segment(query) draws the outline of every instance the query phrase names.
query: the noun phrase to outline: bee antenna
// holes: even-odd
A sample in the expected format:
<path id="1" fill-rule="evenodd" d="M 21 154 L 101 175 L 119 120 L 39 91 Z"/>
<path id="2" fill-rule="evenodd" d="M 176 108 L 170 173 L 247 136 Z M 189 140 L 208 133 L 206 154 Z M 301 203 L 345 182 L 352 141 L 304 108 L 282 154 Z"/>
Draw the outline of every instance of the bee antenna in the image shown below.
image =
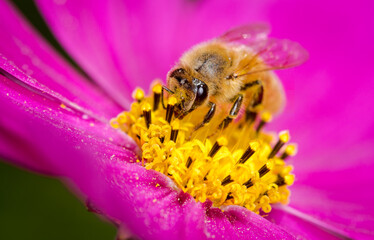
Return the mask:
<path id="1" fill-rule="evenodd" d="M 162 86 L 162 88 L 169 92 L 169 93 L 174 94 L 174 92 L 165 86 Z"/>
<path id="2" fill-rule="evenodd" d="M 165 110 L 166 108 L 164 102 L 164 90 L 165 90 L 170 93 L 173 94 L 174 94 L 174 92 L 166 87 L 167 86 L 162 86 L 161 99 L 162 105 Z"/>

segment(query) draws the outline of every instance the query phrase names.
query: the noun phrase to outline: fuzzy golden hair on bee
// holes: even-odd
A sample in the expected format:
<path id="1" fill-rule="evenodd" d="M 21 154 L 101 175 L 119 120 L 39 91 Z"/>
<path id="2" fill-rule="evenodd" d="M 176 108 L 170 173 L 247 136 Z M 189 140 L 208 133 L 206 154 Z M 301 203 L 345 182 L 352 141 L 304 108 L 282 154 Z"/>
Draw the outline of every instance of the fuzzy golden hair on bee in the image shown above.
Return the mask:
<path id="1" fill-rule="evenodd" d="M 269 31 L 267 25 L 257 24 L 242 26 L 231 30 L 217 38 L 194 46 L 183 54 L 176 65 L 170 70 L 167 76 L 167 86 L 173 93 L 179 103 L 176 109 L 176 115 L 182 118 L 201 106 L 209 106 L 210 109 L 202 124 L 208 123 L 213 116 L 217 106 L 221 109 L 231 104 L 233 109 L 227 109 L 229 115 L 237 115 L 240 109 L 244 109 L 246 113 L 254 115 L 261 111 L 265 111 L 275 114 L 279 113 L 283 108 L 285 101 L 284 91 L 281 83 L 273 70 L 287 68 L 301 64 L 308 56 L 306 51 L 297 43 L 287 40 L 275 39 L 266 37 Z M 253 121 L 250 117 L 247 121 Z"/>

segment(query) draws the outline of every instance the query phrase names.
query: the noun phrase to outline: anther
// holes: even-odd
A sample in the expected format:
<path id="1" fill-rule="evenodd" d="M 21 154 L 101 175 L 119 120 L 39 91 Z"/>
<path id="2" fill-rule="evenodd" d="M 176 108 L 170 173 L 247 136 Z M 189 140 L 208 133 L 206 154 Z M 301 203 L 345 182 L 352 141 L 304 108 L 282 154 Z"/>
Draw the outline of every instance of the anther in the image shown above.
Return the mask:
<path id="1" fill-rule="evenodd" d="M 249 179 L 248 181 L 243 184 L 244 185 L 248 188 L 252 187 L 254 185 L 252 181 L 252 179 Z"/>
<path id="2" fill-rule="evenodd" d="M 210 169 L 205 175 L 203 179 L 205 182 L 207 179 L 207 177 L 210 172 Z"/>
<path id="3" fill-rule="evenodd" d="M 261 120 L 259 124 L 256 129 L 256 131 L 258 134 L 261 130 L 266 124 L 267 123 L 271 121 L 272 117 L 272 115 L 268 112 L 264 112 L 261 116 Z"/>
<path id="4" fill-rule="evenodd" d="M 192 162 L 192 158 L 190 157 L 189 156 L 186 163 L 186 167 L 189 168 L 191 166 Z"/>
<path id="5" fill-rule="evenodd" d="M 286 175 L 285 177 L 284 175 L 285 183 L 289 186 L 290 186 L 294 183 L 295 177 L 294 175 Z"/>
<path id="6" fill-rule="evenodd" d="M 174 142 L 176 142 L 176 141 L 178 134 L 179 130 L 177 129 L 172 129 L 171 132 L 170 140 Z"/>
<path id="7" fill-rule="evenodd" d="M 286 160 L 288 157 L 296 155 L 297 151 L 297 145 L 295 144 L 289 144 L 286 148 L 284 152 L 283 153 L 280 158 L 283 160 Z"/>
<path id="8" fill-rule="evenodd" d="M 161 84 L 157 84 L 155 85 L 154 85 L 152 89 L 153 93 L 153 111 L 156 111 L 158 108 L 160 103 L 162 90 L 162 86 Z"/>
<path id="9" fill-rule="evenodd" d="M 221 183 L 222 186 L 224 186 L 234 181 L 235 180 L 232 180 L 230 175 L 229 175 L 223 179 Z"/>
<path id="10" fill-rule="evenodd" d="M 132 95 L 133 99 L 137 101 L 138 103 L 142 101 L 144 98 L 144 91 L 142 89 L 138 88 L 136 88 L 133 93 Z"/>
<path id="11" fill-rule="evenodd" d="M 287 175 L 284 177 L 283 177 L 279 175 L 278 176 L 278 177 L 276 181 L 274 183 L 278 185 L 280 187 L 286 185 L 290 186 L 291 185 L 294 183 L 294 175 Z"/>
<path id="12" fill-rule="evenodd" d="M 229 193 L 228 194 L 225 201 L 232 199 L 233 199 L 232 193 L 231 192 Z"/>
<path id="13" fill-rule="evenodd" d="M 179 122 L 180 121 L 176 120 L 172 123 L 172 126 L 170 140 L 176 142 L 177 136 L 178 136 L 179 128 Z"/>
<path id="14" fill-rule="evenodd" d="M 238 162 L 238 164 L 243 164 L 258 150 L 259 146 L 258 142 L 254 142 L 250 143 L 248 147 L 241 157 Z"/>
<path id="15" fill-rule="evenodd" d="M 222 146 L 227 145 L 227 139 L 225 137 L 221 137 L 216 140 L 218 141 L 216 141 L 208 155 L 210 157 L 214 157 L 214 156 L 219 150 Z"/>
<path id="16" fill-rule="evenodd" d="M 262 177 L 266 174 L 271 170 L 272 165 L 271 163 L 267 163 L 263 165 L 258 171 L 260 178 Z"/>
<path id="17" fill-rule="evenodd" d="M 173 96 L 168 99 L 168 103 L 166 111 L 165 120 L 169 123 L 171 122 L 174 112 L 174 107 L 177 102 L 177 99 Z"/>
<path id="18" fill-rule="evenodd" d="M 288 131 L 283 131 L 279 133 L 279 139 L 275 146 L 273 148 L 271 152 L 268 157 L 270 159 L 274 157 L 283 146 L 284 144 L 288 142 L 290 138 L 289 133 Z"/>
<path id="19" fill-rule="evenodd" d="M 278 175 L 277 179 L 274 183 L 280 187 L 286 185 L 286 184 L 285 180 L 282 176 Z"/>
<path id="20" fill-rule="evenodd" d="M 149 103 L 145 103 L 144 105 L 143 103 L 142 110 L 143 110 L 143 114 L 147 128 L 149 129 L 150 125 L 152 121 L 151 116 L 151 107 Z"/>

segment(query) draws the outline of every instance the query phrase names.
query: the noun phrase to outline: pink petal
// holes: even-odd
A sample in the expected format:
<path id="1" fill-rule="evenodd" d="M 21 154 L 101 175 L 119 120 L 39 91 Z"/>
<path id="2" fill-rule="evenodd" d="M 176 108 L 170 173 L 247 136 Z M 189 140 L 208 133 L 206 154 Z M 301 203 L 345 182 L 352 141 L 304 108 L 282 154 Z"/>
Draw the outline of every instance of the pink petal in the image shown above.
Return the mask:
<path id="1" fill-rule="evenodd" d="M 267 218 L 268 220 L 281 226 L 286 230 L 291 233 L 299 239 L 349 239 L 346 234 L 339 231 L 335 232 L 331 230 L 330 226 L 324 226 L 327 228 L 322 228 L 321 226 L 314 224 L 309 220 L 306 220 L 298 217 L 287 212 L 283 209 L 274 208 Z"/>
<path id="2" fill-rule="evenodd" d="M 26 75 L 17 67 L 3 57 L 0 60 L 0 67 L 10 72 L 4 72 L 7 77 L 0 75 L 0 107 L 1 111 L 0 120 L 0 152 L 1 156 L 21 165 L 40 171 L 58 174 L 72 170 L 74 165 L 69 165 L 67 161 L 60 161 L 54 158 L 56 147 L 53 141 L 48 142 L 48 136 L 52 134 L 68 142 L 73 146 L 79 149 L 83 146 L 88 145 L 93 147 L 99 145 L 104 148 L 100 151 L 101 154 L 126 156 L 125 160 L 130 160 L 129 157 L 134 158 L 133 153 L 136 147 L 132 140 L 122 132 L 116 131 L 100 118 L 94 115 L 90 115 L 80 106 L 67 100 L 62 96 L 42 85 L 34 79 Z M 38 129 L 34 127 L 32 123 L 41 125 Z M 77 160 L 71 155 L 72 161 Z"/>
<path id="3" fill-rule="evenodd" d="M 371 65 L 371 59 L 374 53 L 374 23 L 372 19 L 373 5 L 371 1 L 362 1 L 356 4 L 346 4 L 335 1 L 321 1 L 301 2 L 287 1 L 270 6 L 269 13 L 275 36 L 281 36 L 297 40 L 307 48 L 310 54 L 310 59 L 304 66 L 280 73 L 285 84 L 289 99 L 286 110 L 277 123 L 277 127 L 289 127 L 294 141 L 298 142 L 300 147 L 299 153 L 293 162 L 297 179 L 295 185 L 291 187 L 292 194 L 291 205 L 297 209 L 346 232 L 353 237 L 372 236 L 371 226 L 373 225 L 373 208 L 369 203 L 374 201 L 372 192 L 368 191 L 373 180 L 374 160 L 374 152 L 372 147 L 374 142 L 373 119 L 371 97 L 374 93 L 373 71 Z"/>
<path id="4" fill-rule="evenodd" d="M 211 207 L 209 203 L 196 203 L 192 197 L 175 189 L 174 184 L 165 176 L 153 171 L 148 171 L 138 165 L 120 162 L 110 162 L 100 165 L 107 181 L 98 183 L 98 178 L 93 180 L 100 190 L 102 194 L 92 194 L 93 200 L 108 214 L 122 221 L 136 235 L 143 239 L 205 239 L 209 238 L 222 239 L 252 239 L 256 238 L 281 239 L 294 239 L 287 232 L 263 218 L 240 207 L 228 207 L 224 213 L 219 209 Z"/>
<path id="5" fill-rule="evenodd" d="M 124 58 L 135 55 L 129 45 L 126 23 L 126 12 L 120 12 L 124 6 L 118 0 L 116 5 L 112 5 L 111 2 L 103 3 L 88 0 L 86 1 L 67 1 L 62 4 L 56 2 L 46 1 L 38 1 L 41 10 L 50 25 L 51 29 L 62 44 L 71 55 L 99 85 L 111 95 L 123 107 L 127 107 L 130 103 L 125 96 L 130 94 L 132 89 L 126 79 L 129 75 L 126 71 L 137 67 L 135 63 L 130 57 L 124 62 Z M 121 25 L 117 25 L 114 20 L 110 23 L 109 19 L 114 17 L 122 18 Z M 145 79 L 138 79 L 135 75 L 131 75 L 135 82 L 139 81 L 138 85 L 146 85 L 141 83 Z M 113 33 L 114 29 L 118 29 L 116 33 Z M 121 38 L 119 40 L 117 34 L 120 34 Z M 126 65 L 129 69 L 124 69 Z M 146 69 L 141 70 L 146 72 Z"/>
<path id="6" fill-rule="evenodd" d="M 263 12 L 257 8 L 253 8 L 251 3 L 247 1 L 228 2 L 224 1 L 204 1 L 196 3 L 185 1 L 138 1 L 134 2 L 120 1 L 104 1 L 98 0 L 92 1 L 66 1 L 60 3 L 43 0 L 38 0 L 37 3 L 51 29 L 62 44 L 73 57 L 100 85 L 125 106 L 126 102 L 123 98 L 124 94 L 128 93 L 136 86 L 148 87 L 150 82 L 155 78 L 164 79 L 168 71 L 184 51 L 197 43 L 220 35 L 233 26 L 242 23 L 246 23 L 256 20 L 263 19 Z"/>
<path id="7" fill-rule="evenodd" d="M 2 29 L 0 50 L 0 54 L 4 55 L 17 65 L 29 76 L 38 79 L 38 83 L 34 83 L 33 87 L 35 87 L 42 91 L 44 88 L 48 88 L 55 92 L 64 96 L 67 100 L 79 105 L 87 111 L 87 114 L 93 114 L 100 115 L 104 119 L 108 119 L 119 113 L 122 109 L 115 105 L 105 94 L 90 83 L 85 78 L 80 75 L 47 44 L 23 18 L 5 1 L 0 1 L 0 28 Z M 5 65 L 2 64 L 1 68 L 7 72 L 11 71 L 11 64 L 8 69 L 4 69 Z"/>
<path id="8" fill-rule="evenodd" d="M 346 233 L 351 237 L 355 239 L 369 239 L 374 237 L 374 232 L 372 228 L 374 224 L 374 208 L 372 203 L 374 202 L 374 194 L 371 190 L 371 184 L 374 180 L 373 172 L 373 165 L 369 166 L 364 164 L 363 165 L 349 168 L 338 171 L 334 171 L 326 170 L 308 174 L 307 176 L 300 176 L 298 182 L 292 187 L 291 206 L 297 210 L 314 218 Z"/>
<path id="9" fill-rule="evenodd" d="M 301 43 L 310 52 L 310 58 L 306 64 L 295 69 L 279 72 L 285 85 L 288 101 L 287 108 L 277 123 L 277 127 L 289 127 L 294 141 L 301 143 L 298 157 L 299 161 L 295 161 L 295 168 L 301 173 L 320 170 L 322 166 L 337 170 L 342 166 L 355 165 L 356 159 L 352 157 L 353 149 L 357 149 L 355 154 L 372 154 L 371 148 L 360 148 L 361 143 L 373 138 L 373 116 L 371 109 L 371 97 L 374 93 L 374 72 L 371 66 L 374 47 L 372 43 L 374 39 L 374 23 L 372 19 L 373 6 L 372 1 L 361 1 L 354 4 L 342 3 L 338 1 L 320 1 L 304 1 L 295 3 L 294 1 L 284 1 L 269 6 L 269 18 L 273 27 L 273 35 L 293 39 Z M 351 151 L 345 159 L 330 158 L 339 152 L 345 153 Z M 315 17 L 318 12 L 318 18 Z"/>

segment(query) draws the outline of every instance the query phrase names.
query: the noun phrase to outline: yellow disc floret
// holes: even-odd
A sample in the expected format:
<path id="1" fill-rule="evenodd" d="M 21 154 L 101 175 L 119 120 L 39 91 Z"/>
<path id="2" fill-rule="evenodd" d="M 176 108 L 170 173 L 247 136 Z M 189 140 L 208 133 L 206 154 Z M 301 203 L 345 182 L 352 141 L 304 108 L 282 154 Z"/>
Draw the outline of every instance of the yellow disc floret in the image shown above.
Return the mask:
<path id="1" fill-rule="evenodd" d="M 144 96 L 144 91 L 142 89 L 138 88 L 136 88 L 133 93 L 132 96 L 133 98 L 139 102 L 139 101 L 143 100 Z"/>
<path id="2" fill-rule="evenodd" d="M 228 111 L 223 107 L 219 109 L 209 124 L 195 131 L 196 125 L 200 123 L 207 111 L 206 107 L 201 107 L 180 120 L 175 118 L 174 109 L 179 104 L 177 99 L 171 95 L 168 99 L 162 99 L 162 86 L 158 83 L 152 86 L 152 94 L 146 97 L 141 89 L 135 89 L 133 96 L 135 101 L 131 106 L 130 111 L 121 113 L 110 122 L 111 126 L 122 130 L 134 139 L 142 150 L 142 159 L 140 160 L 146 169 L 152 169 L 162 173 L 171 178 L 180 189 L 194 197 L 198 201 L 204 202 L 209 200 L 217 207 L 234 204 L 242 206 L 257 213 L 269 213 L 272 209 L 271 204 L 280 203 L 287 203 L 290 193 L 287 187 L 293 184 L 292 166 L 287 164 L 285 159 L 296 154 L 296 144 L 291 144 L 285 146 L 285 150 L 281 151 L 288 142 L 290 138 L 288 131 L 281 131 L 277 138 L 272 134 L 261 131 L 262 127 L 272 119 L 270 113 L 263 113 L 257 125 L 245 123 L 245 119 L 236 119 L 224 130 L 220 129 L 219 125 L 226 116 Z"/>

